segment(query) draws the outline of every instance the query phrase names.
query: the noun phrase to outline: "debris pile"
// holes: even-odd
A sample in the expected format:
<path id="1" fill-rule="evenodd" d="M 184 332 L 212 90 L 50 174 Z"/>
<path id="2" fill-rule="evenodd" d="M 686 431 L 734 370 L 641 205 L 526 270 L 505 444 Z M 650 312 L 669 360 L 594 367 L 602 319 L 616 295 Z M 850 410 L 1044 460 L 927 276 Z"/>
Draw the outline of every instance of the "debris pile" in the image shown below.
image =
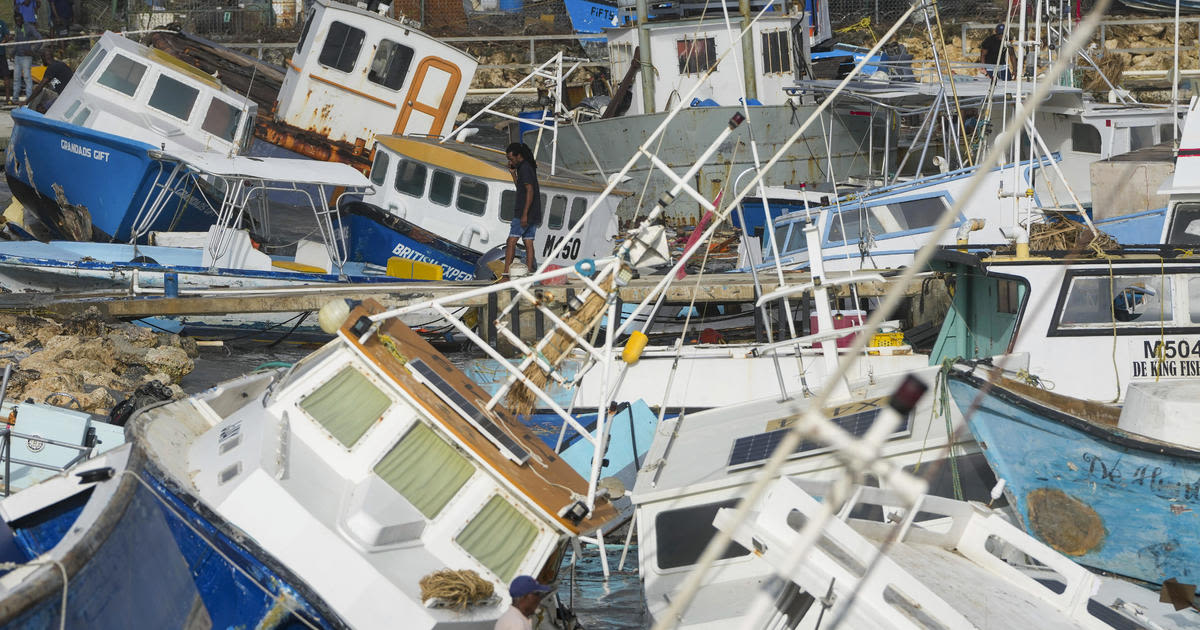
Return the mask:
<path id="1" fill-rule="evenodd" d="M 92 413 L 104 413 L 144 384 L 155 380 L 169 384 L 174 395 L 180 398 L 184 392 L 177 386 L 181 378 L 193 369 L 193 359 L 198 353 L 194 341 L 173 334 L 159 333 L 132 324 L 106 322 L 93 310 L 81 317 L 62 321 L 21 314 L 0 313 L 0 369 L 10 363 L 14 367 L 5 397 L 9 400 L 32 400 L 80 409 Z"/>

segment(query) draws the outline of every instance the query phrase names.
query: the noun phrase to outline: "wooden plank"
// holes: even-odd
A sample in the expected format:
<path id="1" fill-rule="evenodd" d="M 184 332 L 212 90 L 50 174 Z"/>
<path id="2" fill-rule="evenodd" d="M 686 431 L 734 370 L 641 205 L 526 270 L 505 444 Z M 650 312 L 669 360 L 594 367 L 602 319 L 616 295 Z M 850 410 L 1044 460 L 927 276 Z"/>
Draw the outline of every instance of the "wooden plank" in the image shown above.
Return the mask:
<path id="1" fill-rule="evenodd" d="M 38 313 L 65 317 L 78 316 L 90 308 L 96 308 L 102 315 L 118 319 L 134 319 L 153 316 L 210 315 L 237 313 L 301 312 L 318 310 L 330 300 L 343 298 L 356 300 L 375 299 L 386 308 L 397 308 L 432 298 L 449 296 L 484 284 L 475 282 L 436 283 L 403 283 L 362 286 L 267 289 L 248 291 L 244 289 L 211 289 L 201 293 L 184 291 L 177 298 L 158 295 L 132 295 L 124 291 L 74 293 L 6 294 L 0 306 L 0 310 Z M 755 298 L 754 284 L 750 274 L 709 274 L 674 283 L 666 289 L 666 303 L 752 302 Z M 628 303 L 640 302 L 650 295 L 662 276 L 644 276 L 619 289 L 619 299 Z M 859 297 L 878 297 L 886 291 L 888 283 L 866 282 L 857 284 Z M 574 282 L 542 289 L 565 301 L 570 291 L 583 289 L 582 283 Z M 451 307 L 475 307 L 488 305 L 488 297 L 484 295 L 452 302 Z M 808 274 L 790 273 L 785 276 L 788 285 L 808 282 Z M 763 278 L 762 290 L 768 292 L 778 287 L 778 281 Z M 850 297 L 848 286 L 837 286 L 834 297 Z M 918 284 L 907 291 L 913 296 L 920 290 Z"/>

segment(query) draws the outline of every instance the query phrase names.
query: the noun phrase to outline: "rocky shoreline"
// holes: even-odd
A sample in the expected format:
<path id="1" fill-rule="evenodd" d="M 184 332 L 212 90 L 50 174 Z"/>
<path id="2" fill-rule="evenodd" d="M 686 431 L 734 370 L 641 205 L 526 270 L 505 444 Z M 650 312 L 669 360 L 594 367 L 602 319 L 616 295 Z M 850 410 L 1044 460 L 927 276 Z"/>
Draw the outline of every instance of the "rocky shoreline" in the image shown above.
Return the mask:
<path id="1" fill-rule="evenodd" d="M 26 314 L 0 313 L 0 370 L 6 365 L 13 366 L 5 399 L 48 403 L 104 415 L 119 402 L 131 396 L 139 387 L 156 380 L 167 386 L 174 397 L 182 397 L 184 391 L 178 386 L 182 377 L 192 371 L 198 351 L 194 340 L 174 334 L 161 333 L 129 323 L 109 323 L 93 313 L 77 318 L 59 321 Z"/>

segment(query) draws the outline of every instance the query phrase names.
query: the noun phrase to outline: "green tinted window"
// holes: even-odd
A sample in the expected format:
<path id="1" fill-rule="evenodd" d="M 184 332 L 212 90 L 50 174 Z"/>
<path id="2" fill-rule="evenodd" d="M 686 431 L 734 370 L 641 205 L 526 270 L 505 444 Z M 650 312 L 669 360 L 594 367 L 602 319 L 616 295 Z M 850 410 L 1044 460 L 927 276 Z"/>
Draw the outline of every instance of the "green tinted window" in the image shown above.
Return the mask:
<path id="1" fill-rule="evenodd" d="M 454 540 L 466 551 L 494 573 L 504 582 L 508 582 L 515 574 L 525 556 L 529 551 L 537 535 L 537 527 L 502 497 L 494 496 Z"/>
<path id="2" fill-rule="evenodd" d="M 352 447 L 373 424 L 380 419 L 391 404 L 390 398 L 355 368 L 347 365 L 336 375 L 302 400 L 299 406 L 347 448 Z"/>
<path id="3" fill-rule="evenodd" d="M 473 474 L 474 466 L 455 449 L 426 426 L 418 423 L 381 460 L 374 468 L 374 472 L 411 502 L 425 516 L 431 519 L 437 516 L 443 508 Z"/>

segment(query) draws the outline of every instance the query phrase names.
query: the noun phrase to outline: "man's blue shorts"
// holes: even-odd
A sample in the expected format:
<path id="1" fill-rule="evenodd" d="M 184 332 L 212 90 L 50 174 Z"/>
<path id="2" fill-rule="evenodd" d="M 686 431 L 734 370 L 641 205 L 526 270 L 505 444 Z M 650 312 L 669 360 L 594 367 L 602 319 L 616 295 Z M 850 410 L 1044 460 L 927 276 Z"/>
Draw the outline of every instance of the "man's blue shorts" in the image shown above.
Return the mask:
<path id="1" fill-rule="evenodd" d="M 509 237 L 515 237 L 527 240 L 534 240 L 537 226 L 532 222 L 526 227 L 521 226 L 521 217 L 515 215 L 510 224 Z"/>

